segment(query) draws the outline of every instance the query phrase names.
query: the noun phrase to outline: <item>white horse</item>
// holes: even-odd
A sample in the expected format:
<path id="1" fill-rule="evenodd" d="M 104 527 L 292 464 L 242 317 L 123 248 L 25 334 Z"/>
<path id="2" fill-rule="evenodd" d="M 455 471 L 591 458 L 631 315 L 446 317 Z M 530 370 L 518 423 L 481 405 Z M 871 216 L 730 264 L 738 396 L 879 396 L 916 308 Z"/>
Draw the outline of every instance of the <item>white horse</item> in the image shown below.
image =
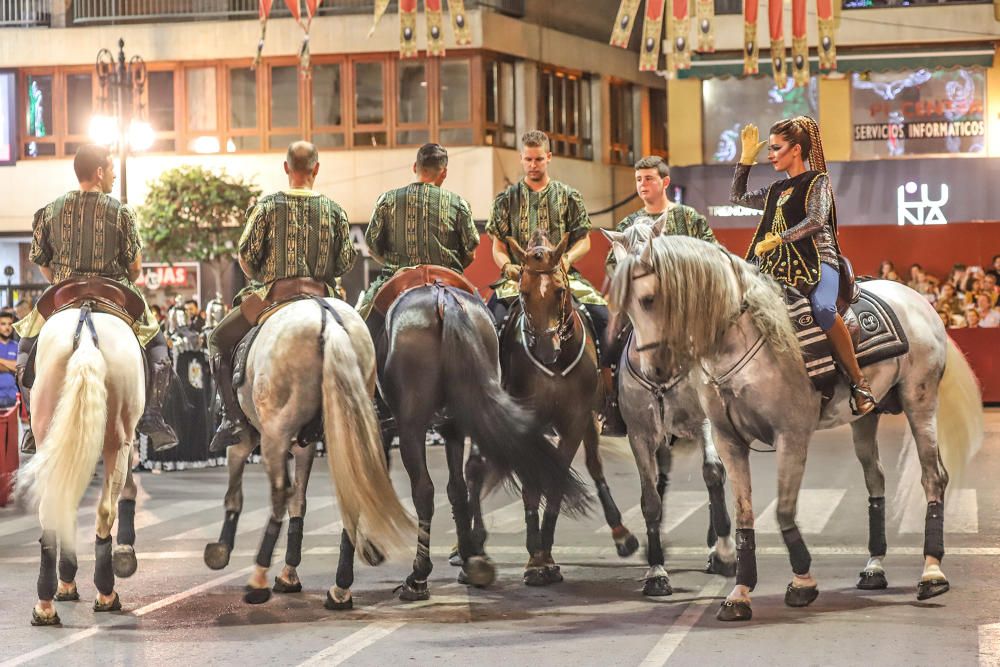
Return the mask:
<path id="1" fill-rule="evenodd" d="M 39 600 L 32 613 L 33 625 L 55 625 L 61 623 L 52 600 L 77 600 L 75 546 L 77 509 L 100 457 L 104 457 L 104 483 L 97 510 L 94 580 L 98 591 L 94 611 L 114 611 L 122 608 L 114 586 L 111 533 L 116 517 L 116 504 L 130 467 L 130 454 L 136 426 L 144 408 L 145 390 L 142 350 L 134 332 L 123 320 L 111 314 L 91 313 L 88 307 L 63 310 L 48 318 L 37 340 L 36 379 L 31 392 L 32 426 L 38 444 L 37 452 L 21 470 L 18 480 L 20 492 L 37 505 L 42 529 L 40 571 L 38 581 Z M 57 585 L 56 560 L 57 546 L 61 550 Z"/>
<path id="2" fill-rule="evenodd" d="M 808 444 L 814 431 L 852 423 L 855 452 L 863 466 L 869 493 L 870 558 L 859 583 L 860 588 L 884 587 L 885 527 L 884 475 L 878 456 L 876 437 L 878 411 L 859 418 L 851 414 L 847 382 L 841 382 L 826 405 L 809 380 L 778 284 L 738 257 L 697 239 L 662 235 L 652 240 L 641 257 L 623 257 L 613 282 L 613 303 L 633 320 L 644 375 L 664 381 L 678 368 L 689 369 L 697 380 L 699 399 L 712 425 L 734 492 L 736 505 L 737 583 L 718 613 L 720 620 L 748 620 L 751 616 L 750 595 L 757 581 L 748 445 L 754 438 L 773 445 L 777 451 L 778 481 L 777 516 L 795 575 L 784 596 L 788 606 L 806 606 L 818 596 L 817 584 L 810 572 L 811 558 L 795 522 L 796 505 L 804 471 Z M 871 281 L 863 287 L 892 306 L 910 343 L 907 354 L 867 366 L 866 372 L 877 399 L 897 398 L 914 434 L 927 504 L 923 573 L 918 584 L 918 600 L 945 593 L 950 586 L 940 566 L 944 553 L 943 503 L 950 472 L 956 480 L 981 443 L 983 432 L 981 397 L 973 373 L 926 300 L 903 285 L 888 281 Z"/>

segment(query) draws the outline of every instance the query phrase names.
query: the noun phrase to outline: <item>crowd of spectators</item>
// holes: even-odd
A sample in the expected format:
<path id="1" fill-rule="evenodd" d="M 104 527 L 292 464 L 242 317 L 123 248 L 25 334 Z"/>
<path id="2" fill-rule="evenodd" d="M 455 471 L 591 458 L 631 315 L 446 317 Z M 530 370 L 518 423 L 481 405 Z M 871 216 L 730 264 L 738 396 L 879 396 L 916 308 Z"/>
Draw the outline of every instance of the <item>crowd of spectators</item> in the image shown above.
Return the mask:
<path id="1" fill-rule="evenodd" d="M 997 304 L 1000 297 L 1000 255 L 995 255 L 988 267 L 955 264 L 948 278 L 941 279 L 926 272 L 920 264 L 911 265 L 906 276 L 901 278 L 892 261 L 883 260 L 878 277 L 906 284 L 926 298 L 935 308 L 947 328 L 1000 328 L 1000 309 Z"/>

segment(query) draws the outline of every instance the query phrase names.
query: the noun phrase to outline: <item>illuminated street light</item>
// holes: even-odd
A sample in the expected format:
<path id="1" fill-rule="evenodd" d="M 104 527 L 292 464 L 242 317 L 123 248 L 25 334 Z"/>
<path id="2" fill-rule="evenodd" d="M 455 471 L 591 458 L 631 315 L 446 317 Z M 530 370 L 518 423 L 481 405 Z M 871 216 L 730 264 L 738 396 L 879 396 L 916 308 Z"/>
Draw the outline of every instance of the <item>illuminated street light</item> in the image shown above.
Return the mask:
<path id="1" fill-rule="evenodd" d="M 155 139 L 154 131 L 143 119 L 142 93 L 146 80 L 146 67 L 142 58 L 136 54 L 126 63 L 124 51 L 124 39 L 119 39 L 117 60 L 108 49 L 101 49 L 97 55 L 96 67 L 101 93 L 100 102 L 101 114 L 93 116 L 90 125 L 90 137 L 96 143 L 109 146 L 117 145 L 120 165 L 119 172 L 121 183 L 121 202 L 127 204 L 127 158 L 130 150 L 141 151 L 151 147 Z"/>

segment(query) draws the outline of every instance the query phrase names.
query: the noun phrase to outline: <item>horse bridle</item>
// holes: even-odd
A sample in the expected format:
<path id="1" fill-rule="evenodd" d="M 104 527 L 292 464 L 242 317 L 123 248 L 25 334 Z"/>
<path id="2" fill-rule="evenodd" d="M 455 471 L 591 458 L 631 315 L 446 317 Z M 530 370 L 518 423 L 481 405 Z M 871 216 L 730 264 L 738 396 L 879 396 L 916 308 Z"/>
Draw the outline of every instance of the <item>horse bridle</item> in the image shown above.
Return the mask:
<path id="1" fill-rule="evenodd" d="M 519 293 L 519 300 L 524 320 L 523 328 L 525 335 L 529 338 L 532 346 L 539 336 L 543 337 L 558 334 L 560 341 L 565 342 L 571 337 L 573 329 L 573 309 L 566 307 L 571 298 L 563 298 L 560 302 L 559 320 L 557 324 L 540 332 L 535 329 L 525 303 L 523 293 Z M 568 272 L 562 269 L 561 264 L 549 269 L 535 269 L 522 266 L 522 272 L 527 272 L 536 275 L 552 275 L 560 270 L 565 277 L 568 286 Z"/>
<path id="2" fill-rule="evenodd" d="M 664 342 L 662 339 L 653 342 L 641 345 L 636 344 L 636 351 L 641 353 L 659 348 Z M 655 275 L 653 268 L 640 259 L 640 265 L 646 270 L 642 273 L 637 275 L 633 275 L 631 279 L 633 282 L 648 276 Z"/>

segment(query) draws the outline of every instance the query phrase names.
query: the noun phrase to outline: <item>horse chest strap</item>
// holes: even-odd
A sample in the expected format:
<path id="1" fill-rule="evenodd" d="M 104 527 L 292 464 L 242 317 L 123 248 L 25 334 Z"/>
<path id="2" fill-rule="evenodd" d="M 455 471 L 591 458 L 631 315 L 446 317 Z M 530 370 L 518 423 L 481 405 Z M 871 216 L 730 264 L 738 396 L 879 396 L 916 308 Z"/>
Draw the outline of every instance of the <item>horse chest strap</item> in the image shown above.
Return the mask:
<path id="1" fill-rule="evenodd" d="M 761 335 L 749 349 L 744 354 L 741 358 L 731 369 L 721 376 L 717 377 L 712 377 L 712 381 L 716 386 L 720 386 L 730 380 L 746 367 L 764 345 L 764 337 Z"/>

